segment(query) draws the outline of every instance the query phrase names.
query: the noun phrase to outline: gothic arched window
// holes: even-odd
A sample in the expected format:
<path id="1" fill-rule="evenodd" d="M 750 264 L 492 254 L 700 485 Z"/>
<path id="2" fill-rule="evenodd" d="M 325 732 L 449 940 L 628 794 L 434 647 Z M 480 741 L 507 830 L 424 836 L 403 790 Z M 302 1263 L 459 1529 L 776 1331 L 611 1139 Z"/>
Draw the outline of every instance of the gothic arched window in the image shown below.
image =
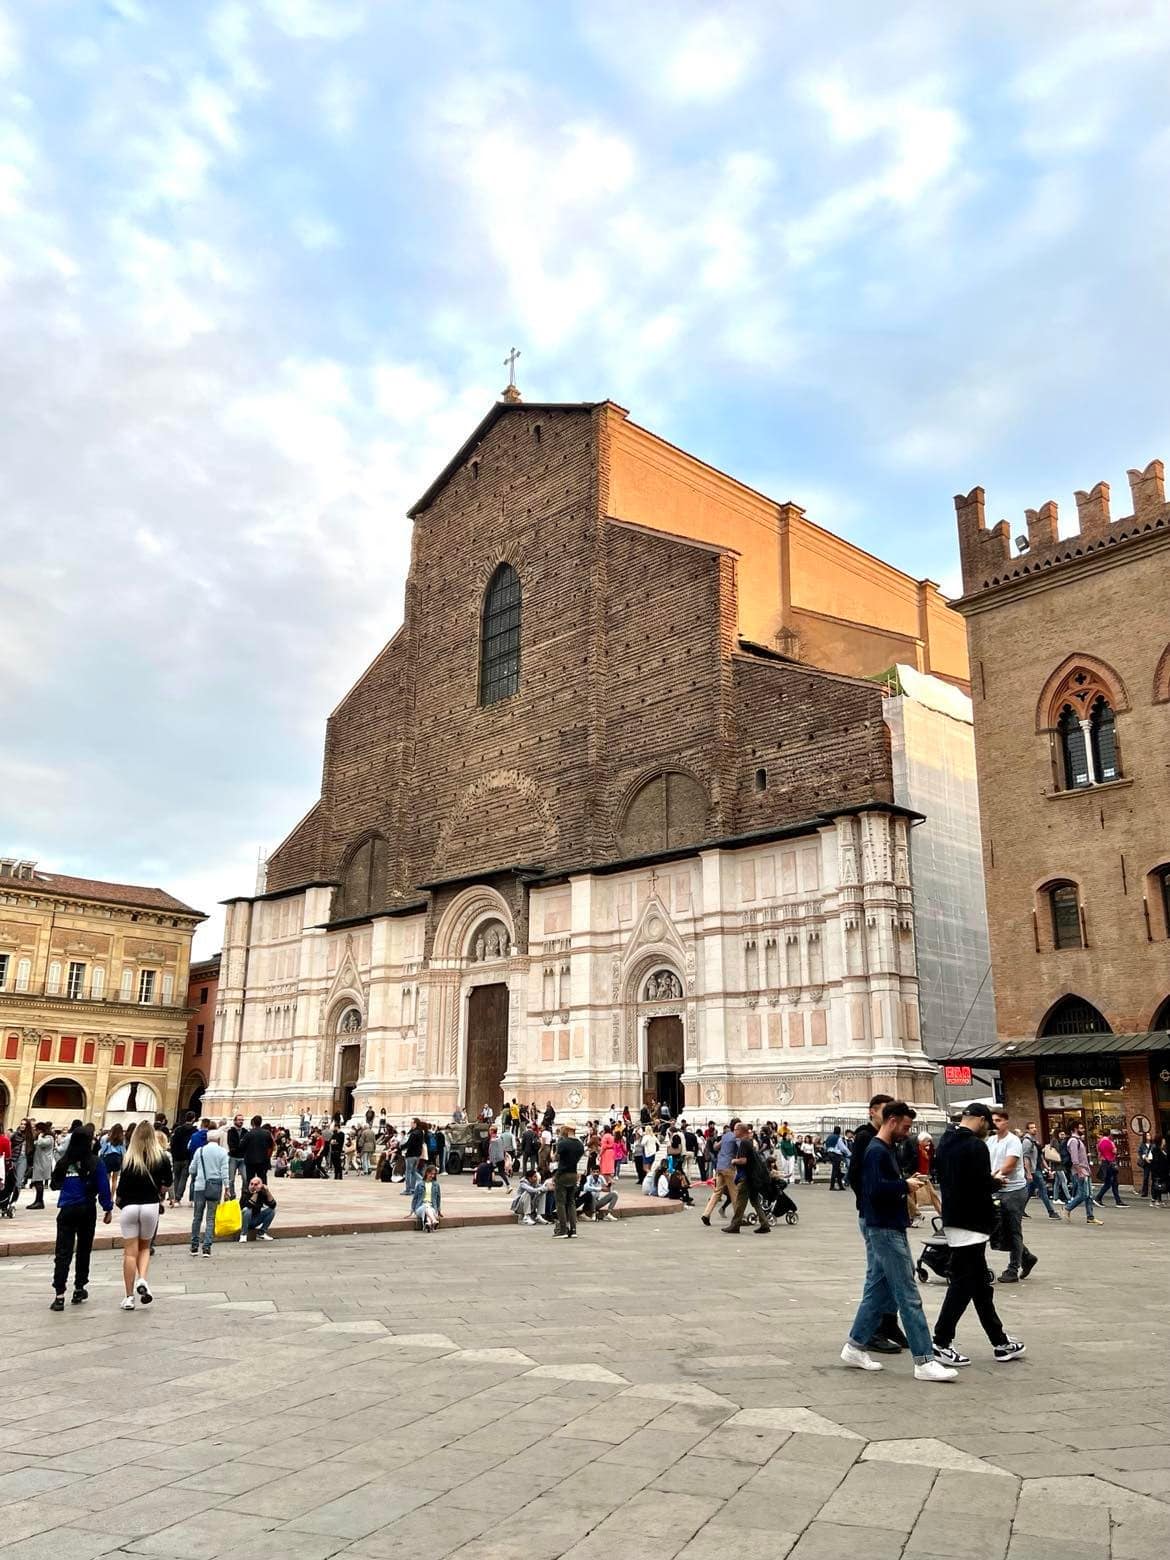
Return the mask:
<path id="1" fill-rule="evenodd" d="M 518 692 L 520 675 L 521 592 L 519 578 L 512 566 L 502 562 L 493 574 L 484 598 L 481 633 L 480 682 L 480 704 L 486 706 L 510 697 Z"/>
<path id="2" fill-rule="evenodd" d="M 334 898 L 334 919 L 357 917 L 384 907 L 389 887 L 389 845 L 382 835 L 373 835 L 362 840 L 351 852 L 343 867 L 342 879 Z"/>
<path id="3" fill-rule="evenodd" d="M 1092 1004 L 1076 995 L 1067 995 L 1054 1004 L 1041 1027 L 1040 1037 L 1094 1033 L 1111 1034 L 1112 1030 L 1107 1020 Z"/>

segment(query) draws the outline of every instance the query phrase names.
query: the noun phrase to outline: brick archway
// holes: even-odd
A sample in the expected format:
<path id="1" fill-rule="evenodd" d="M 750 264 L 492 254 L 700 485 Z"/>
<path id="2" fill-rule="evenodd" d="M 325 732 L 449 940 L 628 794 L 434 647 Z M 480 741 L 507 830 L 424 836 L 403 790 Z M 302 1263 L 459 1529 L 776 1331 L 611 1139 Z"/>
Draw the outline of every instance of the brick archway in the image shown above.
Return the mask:
<path id="1" fill-rule="evenodd" d="M 1130 707 L 1125 687 L 1118 673 L 1104 661 L 1091 655 L 1077 653 L 1066 658 L 1048 677 L 1038 699 L 1035 718 L 1037 733 L 1055 731 L 1063 706 L 1068 703 L 1086 719 L 1098 697 L 1104 697 L 1115 713 L 1127 712 Z"/>

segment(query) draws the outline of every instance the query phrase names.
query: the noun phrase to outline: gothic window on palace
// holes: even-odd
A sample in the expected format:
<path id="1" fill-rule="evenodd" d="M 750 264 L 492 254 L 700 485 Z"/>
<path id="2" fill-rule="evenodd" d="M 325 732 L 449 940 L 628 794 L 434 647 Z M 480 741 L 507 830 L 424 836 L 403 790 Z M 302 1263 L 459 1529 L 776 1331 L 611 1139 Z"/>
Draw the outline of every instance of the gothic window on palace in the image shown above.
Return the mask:
<path id="1" fill-rule="evenodd" d="M 1049 886 L 1045 891 L 1049 901 L 1054 948 L 1059 949 L 1081 948 L 1085 945 L 1077 885 L 1065 882 Z"/>
<path id="2" fill-rule="evenodd" d="M 1146 907 L 1147 929 L 1150 938 L 1170 938 L 1170 863 L 1164 863 L 1154 868 L 1148 875 L 1146 882 Z"/>
<path id="3" fill-rule="evenodd" d="M 1063 790 L 1079 790 L 1121 779 L 1113 702 L 1101 676 L 1087 667 L 1075 666 L 1061 681 L 1051 706 L 1051 728 L 1055 731 L 1057 746 L 1057 786 Z"/>
<path id="4" fill-rule="evenodd" d="M 639 787 L 629 802 L 618 830 L 618 847 L 622 856 L 635 857 L 678 846 L 698 843 L 706 837 L 708 799 L 706 789 L 689 774 L 671 771 L 651 777 Z"/>
<path id="5" fill-rule="evenodd" d="M 1112 1034 L 1112 1029 L 1104 1016 L 1090 1003 L 1076 995 L 1068 995 L 1058 1001 L 1049 1012 L 1040 1030 L 1040 1038 L 1068 1035 L 1095 1034 Z"/>
<path id="6" fill-rule="evenodd" d="M 504 700 L 518 693 L 520 678 L 521 589 L 518 574 L 509 564 L 501 563 L 493 575 L 485 595 L 482 615 L 479 704 L 487 706 Z"/>
<path id="7" fill-rule="evenodd" d="M 389 844 L 382 835 L 374 835 L 365 839 L 351 852 L 342 870 L 342 880 L 335 894 L 333 919 L 346 919 L 361 916 L 384 906 L 388 895 L 389 863 Z"/>
<path id="8" fill-rule="evenodd" d="M 1151 1027 L 1153 1031 L 1170 1031 L 1170 996 L 1161 1005 L 1154 1017 Z"/>

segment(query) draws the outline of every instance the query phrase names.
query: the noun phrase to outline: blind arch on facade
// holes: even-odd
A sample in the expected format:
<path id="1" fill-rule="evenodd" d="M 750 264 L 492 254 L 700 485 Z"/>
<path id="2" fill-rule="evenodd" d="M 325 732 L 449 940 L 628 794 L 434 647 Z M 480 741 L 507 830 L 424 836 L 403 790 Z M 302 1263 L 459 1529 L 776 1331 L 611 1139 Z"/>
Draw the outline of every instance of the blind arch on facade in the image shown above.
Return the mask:
<path id="1" fill-rule="evenodd" d="M 519 576 L 510 564 L 501 563 L 494 572 L 485 592 L 481 626 L 479 703 L 485 706 L 507 699 L 518 692 L 520 679 L 521 591 Z"/>
<path id="2" fill-rule="evenodd" d="M 1093 1033 L 1112 1034 L 1111 1026 L 1095 1006 L 1077 995 L 1069 994 L 1058 1000 L 1049 1011 L 1040 1028 L 1038 1037 L 1043 1038 L 1052 1036 L 1089 1034 Z"/>

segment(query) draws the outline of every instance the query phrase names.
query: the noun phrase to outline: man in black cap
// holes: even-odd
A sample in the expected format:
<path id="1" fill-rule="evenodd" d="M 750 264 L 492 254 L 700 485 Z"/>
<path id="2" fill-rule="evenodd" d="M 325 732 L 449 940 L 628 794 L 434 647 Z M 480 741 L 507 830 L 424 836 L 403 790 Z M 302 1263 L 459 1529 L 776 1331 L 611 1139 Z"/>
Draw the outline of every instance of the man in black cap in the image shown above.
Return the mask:
<path id="1" fill-rule="evenodd" d="M 969 1365 L 971 1360 L 953 1347 L 957 1327 L 969 1304 L 974 1303 L 979 1320 L 992 1346 L 996 1362 L 1007 1362 L 1025 1354 L 1025 1344 L 1008 1336 L 994 1305 L 991 1273 L 985 1260 L 989 1239 L 996 1222 L 994 1195 L 1000 1184 L 993 1175 L 986 1140 L 993 1126 L 992 1112 L 985 1104 L 974 1102 L 966 1106 L 958 1127 L 942 1137 L 936 1156 L 936 1173 L 941 1193 L 943 1227 L 949 1249 L 949 1284 L 933 1333 L 935 1359 L 954 1368 Z"/>

